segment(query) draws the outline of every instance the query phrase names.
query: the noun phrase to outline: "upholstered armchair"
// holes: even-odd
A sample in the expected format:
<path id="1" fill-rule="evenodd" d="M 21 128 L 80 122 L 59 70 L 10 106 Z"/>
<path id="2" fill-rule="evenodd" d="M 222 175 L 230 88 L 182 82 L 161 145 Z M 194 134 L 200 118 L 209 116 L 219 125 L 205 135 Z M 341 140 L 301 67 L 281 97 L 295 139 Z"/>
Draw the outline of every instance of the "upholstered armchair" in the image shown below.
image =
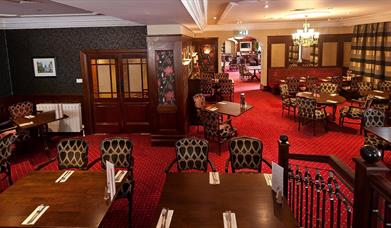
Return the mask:
<path id="1" fill-rule="evenodd" d="M 342 127 L 344 123 L 355 124 L 360 124 L 360 135 L 362 132 L 363 127 L 362 123 L 363 111 L 371 107 L 373 102 L 374 98 L 373 96 L 367 96 L 366 95 L 365 100 L 357 100 L 353 99 L 351 105 L 342 107 L 340 110 L 340 112 L 339 125 Z M 347 122 L 346 123 L 345 118 L 346 118 L 356 121 L 354 122 Z"/>
<path id="2" fill-rule="evenodd" d="M 363 97 L 367 95 L 370 90 L 371 92 L 373 88 L 372 83 L 368 82 L 364 82 L 360 81 L 362 82 L 357 82 L 357 91 L 359 96 L 362 97 Z"/>
<path id="3" fill-rule="evenodd" d="M 231 123 L 231 119 L 230 119 L 223 121 L 223 117 L 222 114 L 204 109 L 202 109 L 201 112 L 201 122 L 203 123 L 204 129 L 204 135 L 205 139 L 212 141 L 217 142 L 219 147 L 219 156 L 221 153 L 221 145 L 229 139 L 237 135 L 237 129 L 232 126 Z"/>
<path id="4" fill-rule="evenodd" d="M 101 163 L 102 169 L 106 170 L 106 161 L 113 163 L 115 168 L 126 169 L 127 173 L 125 181 L 116 198 L 128 198 L 128 222 L 130 227 L 131 221 L 132 203 L 134 188 L 134 174 L 133 176 L 134 159 L 132 155 L 133 147 L 133 143 L 129 139 L 120 137 L 115 137 L 113 138 L 108 138 L 103 140 L 101 144 Z"/>
<path id="5" fill-rule="evenodd" d="M 336 94 L 338 93 L 338 84 L 331 83 L 325 82 L 327 83 L 321 83 L 320 86 L 320 91 L 321 93 Z"/>
<path id="6" fill-rule="evenodd" d="M 296 112 L 297 102 L 295 97 L 293 97 L 289 94 L 288 85 L 286 84 L 281 84 L 279 85 L 280 89 L 280 93 L 282 100 L 282 116 L 283 118 L 284 110 L 287 110 L 288 112 L 288 117 L 290 114 L 290 110 L 292 109 L 294 115 L 294 119 L 296 119 Z"/>
<path id="7" fill-rule="evenodd" d="M 316 101 L 313 99 L 306 98 L 302 97 L 298 97 L 297 99 L 298 111 L 298 129 L 300 132 L 300 127 L 302 123 L 304 125 L 305 121 L 311 121 L 313 126 L 313 135 L 315 135 L 315 125 L 317 120 L 322 120 L 324 125 L 325 130 L 327 133 L 327 127 L 328 123 L 327 114 L 325 108 L 325 106 L 317 106 Z"/>
<path id="8" fill-rule="evenodd" d="M 204 108 L 206 103 L 205 98 L 203 94 L 195 94 L 193 97 L 194 104 L 197 114 L 196 112 L 197 122 L 197 131 L 199 130 L 198 128 L 202 123 L 201 124 L 200 114 L 200 110 Z"/>
<path id="9" fill-rule="evenodd" d="M 286 79 L 286 83 L 288 86 L 288 90 L 290 95 L 294 95 L 299 92 L 300 82 L 298 78 L 294 77 L 287 77 Z"/>
<path id="10" fill-rule="evenodd" d="M 201 81 L 200 86 L 201 84 L 201 93 L 206 97 L 212 97 L 214 94 L 213 86 L 213 82 L 212 79 L 202 78 Z"/>
<path id="11" fill-rule="evenodd" d="M 227 73 L 215 73 L 215 79 L 221 80 L 222 79 L 229 79 L 229 74 Z"/>
<path id="12" fill-rule="evenodd" d="M 177 168 L 178 172 L 185 170 L 199 170 L 207 173 L 207 167 L 209 163 L 213 172 L 217 170 L 208 158 L 208 141 L 204 139 L 200 139 L 195 137 L 190 138 L 184 138 L 177 141 L 175 145 L 176 154 L 176 158 L 169 164 L 165 170 L 167 174 L 174 164 L 177 163 Z"/>
<path id="13" fill-rule="evenodd" d="M 230 156 L 226 162 L 225 171 L 228 172 L 229 162 L 231 165 L 232 174 L 233 173 L 240 169 L 251 169 L 255 170 L 261 174 L 262 168 L 262 160 L 268 167 L 272 168 L 270 162 L 264 159 L 262 155 L 263 145 L 259 139 L 250 137 L 236 137 L 229 140 L 228 145 Z"/>
<path id="14" fill-rule="evenodd" d="M 331 76 L 330 83 L 336 84 L 338 87 L 338 91 L 341 90 L 341 89 L 343 85 L 343 77 L 341 76 L 333 76 L 332 78 Z"/>
<path id="15" fill-rule="evenodd" d="M 220 95 L 223 100 L 227 100 L 231 101 L 233 100 L 234 90 L 234 86 L 233 81 L 232 81 L 229 79 L 221 79 L 219 80 L 220 88 Z"/>
<path id="16" fill-rule="evenodd" d="M 34 106 L 32 102 L 26 101 L 24 102 L 20 102 L 9 106 L 8 109 L 10 116 L 11 120 L 15 120 L 15 119 L 29 115 L 32 115 L 34 112 Z M 18 137 L 17 136 L 18 141 L 25 141 L 31 138 L 30 130 L 26 129 L 17 129 L 17 133 Z"/>
<path id="17" fill-rule="evenodd" d="M 384 156 L 384 150 L 388 150 L 391 149 L 391 144 L 390 144 L 374 134 L 370 133 L 365 130 L 365 127 L 384 127 L 385 123 L 385 115 L 384 111 L 375 109 L 368 109 L 363 112 L 363 116 L 364 138 L 364 145 L 371 145 L 377 148 L 382 151 L 382 159 Z"/>
<path id="18" fill-rule="evenodd" d="M 239 66 L 240 80 L 243 80 L 241 81 L 251 79 L 253 75 L 252 73 L 248 71 L 244 65 L 240 64 Z"/>
<path id="19" fill-rule="evenodd" d="M 380 81 L 378 84 L 378 89 L 385 92 L 391 92 L 391 81 Z"/>
<path id="20" fill-rule="evenodd" d="M 64 169 L 69 169 L 73 168 L 82 169 L 87 169 L 88 165 L 88 144 L 84 140 L 75 138 L 71 139 L 65 139 L 60 141 L 57 146 L 58 156 L 57 154 L 58 168 L 59 170 Z"/>
<path id="21" fill-rule="evenodd" d="M 11 170 L 10 157 L 11 155 L 12 145 L 16 138 L 17 137 L 13 134 L 8 134 L 0 139 L 0 174 L 5 173 L 8 180 L 9 185 L 12 185 L 13 181 L 12 182 Z"/>
<path id="22" fill-rule="evenodd" d="M 306 91 L 313 92 L 313 90 L 317 88 L 318 84 L 317 86 L 318 82 L 318 78 L 316 77 L 310 77 L 306 79 Z"/>

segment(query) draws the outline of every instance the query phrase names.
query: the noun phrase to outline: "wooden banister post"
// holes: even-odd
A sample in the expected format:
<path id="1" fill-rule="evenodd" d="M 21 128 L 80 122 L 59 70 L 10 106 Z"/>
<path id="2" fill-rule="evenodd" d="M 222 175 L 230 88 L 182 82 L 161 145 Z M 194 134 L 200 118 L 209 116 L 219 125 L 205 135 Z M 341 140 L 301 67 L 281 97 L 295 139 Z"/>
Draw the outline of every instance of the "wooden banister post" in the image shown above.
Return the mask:
<path id="1" fill-rule="evenodd" d="M 367 163 L 364 159 L 356 157 L 358 158 L 352 158 L 355 163 L 355 173 L 354 190 L 353 223 L 353 227 L 370 227 L 370 209 L 371 211 L 370 198 L 370 183 L 369 176 L 383 174 L 390 170 L 381 162 L 373 163 Z"/>
<path id="2" fill-rule="evenodd" d="M 288 159 L 289 149 L 290 145 L 288 141 L 288 137 L 285 135 L 281 135 L 278 142 L 278 164 L 284 168 L 283 185 L 283 193 L 284 197 L 287 197 L 288 189 L 288 167 L 289 163 Z"/>

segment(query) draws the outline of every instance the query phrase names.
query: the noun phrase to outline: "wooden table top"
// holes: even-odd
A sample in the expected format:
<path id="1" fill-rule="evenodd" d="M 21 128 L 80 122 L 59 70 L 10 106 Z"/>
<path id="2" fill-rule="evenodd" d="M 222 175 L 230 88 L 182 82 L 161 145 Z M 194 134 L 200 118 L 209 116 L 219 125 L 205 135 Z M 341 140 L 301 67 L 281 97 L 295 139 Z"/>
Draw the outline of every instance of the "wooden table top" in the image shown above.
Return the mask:
<path id="1" fill-rule="evenodd" d="M 298 97 L 302 97 L 306 98 L 315 99 L 316 101 L 316 103 L 320 104 L 333 105 L 340 104 L 346 101 L 346 98 L 337 94 L 321 93 L 320 92 L 319 97 L 315 97 L 313 93 L 309 92 L 300 92 L 295 95 Z"/>
<path id="2" fill-rule="evenodd" d="M 231 102 L 227 101 L 222 101 L 214 104 L 209 105 L 205 108 L 208 109 L 217 108 L 215 111 L 219 113 L 231 116 L 235 116 L 235 117 L 239 116 L 245 112 L 253 108 L 253 106 L 247 103 L 245 107 L 241 107 L 240 104 L 240 103 Z"/>
<path id="3" fill-rule="evenodd" d="M 246 65 L 247 69 L 252 70 L 261 70 L 261 66 L 259 65 L 255 66 L 247 66 Z"/>
<path id="4" fill-rule="evenodd" d="M 18 181 L 0 194 L 0 227 L 27 227 L 21 224 L 34 210 L 39 204 L 46 204 L 50 206 L 48 210 L 38 219 L 34 226 L 59 227 L 98 227 L 111 205 L 111 200 L 104 200 L 106 181 L 106 172 L 79 171 L 75 171 L 65 183 L 55 183 L 55 181 L 64 171 L 34 171 Z M 123 183 L 116 183 L 116 189 L 119 189 Z"/>
<path id="5" fill-rule="evenodd" d="M 35 127 L 39 126 L 52 122 L 63 119 L 68 118 L 68 116 L 64 114 L 62 118 L 56 118 L 55 113 L 55 111 L 47 111 L 49 112 L 44 112 L 36 114 L 34 117 L 29 119 L 24 117 L 21 117 L 14 120 L 14 123 L 20 128 L 26 129 Z M 32 122 L 32 124 L 27 125 L 22 125 L 24 124 L 29 122 Z"/>
<path id="6" fill-rule="evenodd" d="M 376 135 L 389 143 L 391 143 L 391 127 L 365 127 L 365 130 L 370 132 Z"/>
<path id="7" fill-rule="evenodd" d="M 220 185 L 209 185 L 209 173 L 171 173 L 167 175 L 165 184 L 155 217 L 153 226 L 157 224 L 162 208 L 168 208 L 174 210 L 170 227 L 224 227 L 222 213 L 227 210 L 230 210 L 236 214 L 237 226 L 241 228 L 246 227 L 295 227 L 296 222 L 290 211 L 289 207 L 285 202 L 281 205 L 274 202 L 274 197 L 270 186 L 267 185 L 263 174 L 253 173 L 242 173 L 228 174 L 220 173 Z"/>
<path id="8" fill-rule="evenodd" d="M 371 90 L 373 91 L 362 92 L 367 95 L 371 95 L 378 99 L 386 100 L 390 99 L 390 94 L 389 92 L 385 92 L 380 90 Z"/>

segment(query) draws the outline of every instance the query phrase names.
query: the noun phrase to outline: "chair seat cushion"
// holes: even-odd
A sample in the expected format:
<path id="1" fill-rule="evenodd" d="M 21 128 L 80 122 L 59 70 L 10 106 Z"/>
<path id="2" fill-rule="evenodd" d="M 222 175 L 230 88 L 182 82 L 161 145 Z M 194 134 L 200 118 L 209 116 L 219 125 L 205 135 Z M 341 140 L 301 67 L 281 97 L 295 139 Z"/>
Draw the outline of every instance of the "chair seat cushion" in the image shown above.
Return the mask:
<path id="1" fill-rule="evenodd" d="M 318 119 L 316 120 L 321 119 L 325 119 L 327 115 L 326 114 L 324 110 L 322 109 L 320 110 L 315 110 L 315 119 Z"/>
<path id="2" fill-rule="evenodd" d="M 341 109 L 340 110 L 340 114 L 342 117 L 346 117 L 356 119 L 360 119 L 362 116 L 363 111 L 362 109 L 353 107 L 346 106 Z"/>
<path id="3" fill-rule="evenodd" d="M 366 145 L 370 145 L 374 146 L 379 149 L 387 149 L 391 147 L 391 145 L 379 137 L 375 135 L 371 134 L 368 134 L 364 139 L 364 144 Z"/>

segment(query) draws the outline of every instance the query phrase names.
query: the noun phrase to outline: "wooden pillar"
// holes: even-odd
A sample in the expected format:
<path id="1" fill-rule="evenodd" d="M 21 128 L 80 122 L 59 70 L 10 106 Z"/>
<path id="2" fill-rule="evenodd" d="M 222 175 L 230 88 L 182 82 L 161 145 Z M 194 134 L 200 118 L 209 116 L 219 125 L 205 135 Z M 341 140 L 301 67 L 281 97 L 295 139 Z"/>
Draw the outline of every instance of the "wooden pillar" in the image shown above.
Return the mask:
<path id="1" fill-rule="evenodd" d="M 288 141 L 288 137 L 285 135 L 281 135 L 278 141 L 278 164 L 284 168 L 283 185 L 283 193 L 284 197 L 287 197 L 288 189 L 288 174 L 289 158 L 288 160 L 289 153 L 289 149 L 290 145 Z"/>
<path id="2" fill-rule="evenodd" d="M 373 163 L 369 163 L 365 161 L 361 158 L 353 158 L 355 165 L 355 177 L 354 188 L 353 223 L 353 227 L 370 227 L 370 218 L 371 202 L 370 195 L 371 197 L 370 180 L 370 175 L 376 175 L 388 173 L 389 169 L 381 162 Z"/>

